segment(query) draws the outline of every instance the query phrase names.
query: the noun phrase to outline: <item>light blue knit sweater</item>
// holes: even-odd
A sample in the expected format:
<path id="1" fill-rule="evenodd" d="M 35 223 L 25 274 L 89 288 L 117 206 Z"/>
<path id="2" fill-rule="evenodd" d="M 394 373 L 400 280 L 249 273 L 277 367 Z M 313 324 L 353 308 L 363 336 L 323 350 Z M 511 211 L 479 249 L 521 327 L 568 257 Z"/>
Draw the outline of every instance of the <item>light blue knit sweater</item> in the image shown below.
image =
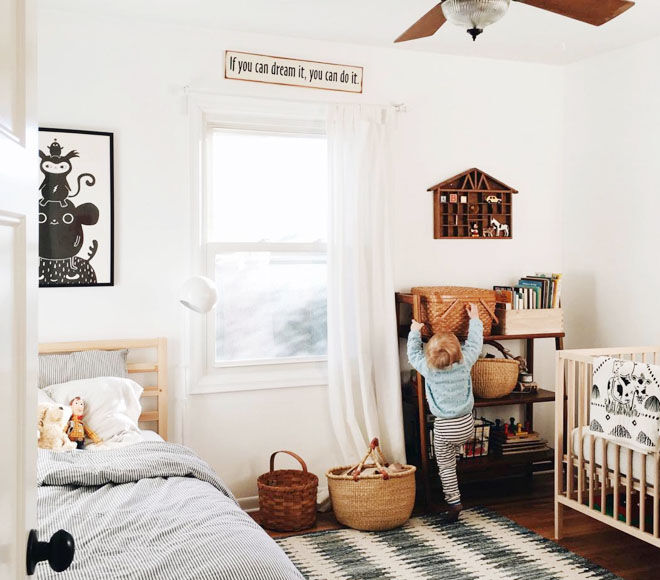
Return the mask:
<path id="1" fill-rule="evenodd" d="M 407 349 L 410 364 L 425 378 L 426 394 L 430 410 L 436 417 L 449 419 L 463 416 L 472 412 L 474 402 L 470 370 L 477 360 L 483 348 L 483 323 L 478 319 L 470 319 L 468 337 L 462 348 L 463 360 L 446 369 L 438 370 L 429 368 L 426 359 L 423 348 L 421 335 L 419 331 L 411 331 L 408 338 Z"/>

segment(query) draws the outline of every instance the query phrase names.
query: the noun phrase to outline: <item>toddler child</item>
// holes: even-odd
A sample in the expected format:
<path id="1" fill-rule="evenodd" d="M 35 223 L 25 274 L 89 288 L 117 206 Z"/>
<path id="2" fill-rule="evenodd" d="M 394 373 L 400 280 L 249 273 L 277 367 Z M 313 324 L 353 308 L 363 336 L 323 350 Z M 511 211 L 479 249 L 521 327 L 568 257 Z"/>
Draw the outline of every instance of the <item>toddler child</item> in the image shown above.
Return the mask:
<path id="1" fill-rule="evenodd" d="M 434 447 L 444 494 L 449 507 L 449 521 L 453 522 L 457 520 L 462 508 L 456 472 L 456 458 L 458 447 L 474 438 L 474 419 L 472 413 L 474 402 L 471 377 L 471 368 L 477 360 L 483 348 L 483 324 L 479 318 L 477 304 L 470 304 L 466 309 L 470 318 L 468 336 L 463 348 L 453 333 L 438 333 L 432 336 L 428 343 L 425 354 L 422 344 L 421 330 L 424 325 L 413 320 L 407 343 L 408 356 L 410 363 L 425 379 L 426 395 L 430 410 L 436 418 L 434 422 Z"/>

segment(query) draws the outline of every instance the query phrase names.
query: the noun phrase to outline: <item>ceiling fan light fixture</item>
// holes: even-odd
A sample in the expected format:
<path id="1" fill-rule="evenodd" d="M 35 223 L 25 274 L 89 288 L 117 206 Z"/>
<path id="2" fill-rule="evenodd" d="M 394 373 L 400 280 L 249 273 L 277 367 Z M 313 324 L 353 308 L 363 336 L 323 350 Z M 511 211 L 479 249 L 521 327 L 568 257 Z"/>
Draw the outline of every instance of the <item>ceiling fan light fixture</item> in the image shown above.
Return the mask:
<path id="1" fill-rule="evenodd" d="M 442 4 L 442 9 L 446 19 L 453 24 L 467 28 L 474 41 L 485 27 L 495 23 L 505 16 L 508 10 L 511 0 L 445 0 Z"/>

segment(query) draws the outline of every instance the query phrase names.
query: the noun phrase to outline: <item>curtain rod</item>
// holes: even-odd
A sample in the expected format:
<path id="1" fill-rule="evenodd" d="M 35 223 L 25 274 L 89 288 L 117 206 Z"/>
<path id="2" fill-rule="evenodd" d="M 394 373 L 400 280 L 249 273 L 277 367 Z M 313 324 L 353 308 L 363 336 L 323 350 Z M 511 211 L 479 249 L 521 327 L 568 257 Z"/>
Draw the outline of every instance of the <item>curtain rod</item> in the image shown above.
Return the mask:
<path id="1" fill-rule="evenodd" d="M 233 98 L 247 98 L 261 100 L 266 100 L 279 101 L 291 103 L 298 103 L 307 105 L 314 104 L 326 105 L 333 104 L 363 104 L 372 106 L 387 107 L 391 108 L 396 112 L 407 112 L 407 107 L 405 103 L 392 103 L 385 105 L 381 103 L 359 103 L 351 101 L 334 101 L 289 99 L 281 97 L 271 97 L 249 96 L 230 94 L 222 92 L 216 89 L 206 88 L 193 88 L 186 84 L 183 88 L 184 95 L 193 95 L 197 94 Z"/>

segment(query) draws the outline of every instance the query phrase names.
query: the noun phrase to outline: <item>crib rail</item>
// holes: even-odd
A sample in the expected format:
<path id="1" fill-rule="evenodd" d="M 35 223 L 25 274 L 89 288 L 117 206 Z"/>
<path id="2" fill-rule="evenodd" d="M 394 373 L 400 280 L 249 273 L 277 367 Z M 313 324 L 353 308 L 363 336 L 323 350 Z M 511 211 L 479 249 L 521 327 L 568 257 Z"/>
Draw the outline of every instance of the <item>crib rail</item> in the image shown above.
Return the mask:
<path id="1" fill-rule="evenodd" d="M 563 511 L 569 507 L 659 547 L 660 543 L 660 449 L 650 456 L 651 473 L 647 468 L 648 456 L 638 451 L 624 447 L 588 431 L 594 359 L 602 355 L 656 365 L 660 360 L 660 346 L 647 347 L 625 347 L 558 351 L 557 355 L 555 425 L 555 535 L 558 540 L 563 536 Z"/>

